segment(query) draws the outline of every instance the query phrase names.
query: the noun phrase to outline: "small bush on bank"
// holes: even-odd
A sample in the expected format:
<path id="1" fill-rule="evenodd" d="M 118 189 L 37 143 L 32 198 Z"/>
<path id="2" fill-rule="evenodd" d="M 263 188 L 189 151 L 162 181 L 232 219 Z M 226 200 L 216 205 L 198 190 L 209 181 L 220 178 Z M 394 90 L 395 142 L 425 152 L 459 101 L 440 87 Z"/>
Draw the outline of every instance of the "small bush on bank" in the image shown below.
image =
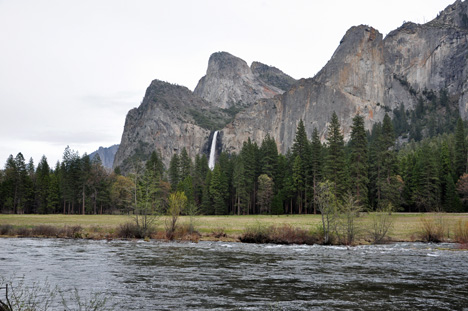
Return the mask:
<path id="1" fill-rule="evenodd" d="M 65 226 L 64 228 L 60 229 L 58 235 L 59 237 L 72 238 L 82 238 L 82 232 L 83 228 L 81 226 L 77 225 L 78 226 L 70 226 L 72 227 Z"/>
<path id="2" fill-rule="evenodd" d="M 429 218 L 423 217 L 421 220 L 421 239 L 426 242 L 430 242 L 437 243 L 442 242 L 445 236 L 446 226 L 442 218 L 437 218 L 433 217 Z"/>
<path id="3" fill-rule="evenodd" d="M 227 235 L 224 228 L 215 228 L 217 229 L 213 229 L 211 233 L 212 233 L 212 235 L 216 238 L 226 237 Z"/>
<path id="4" fill-rule="evenodd" d="M 239 241 L 246 243 L 262 243 L 285 244 L 306 244 L 310 245 L 318 243 L 320 241 L 319 236 L 308 231 L 300 228 L 295 228 L 289 225 L 284 225 L 282 226 L 271 226 L 266 228 L 260 226 L 247 228 L 241 236 Z"/>
<path id="5" fill-rule="evenodd" d="M 50 237 L 57 237 L 59 234 L 60 230 L 57 228 L 53 226 L 47 225 L 38 225 L 40 226 L 33 227 L 31 230 L 31 235 L 35 236 Z"/>
<path id="6" fill-rule="evenodd" d="M 20 227 L 15 230 L 16 231 L 16 235 L 24 237 L 28 237 L 31 236 L 31 229 L 26 227 Z"/>
<path id="7" fill-rule="evenodd" d="M 455 228 L 454 238 L 457 243 L 464 244 L 468 244 L 468 221 L 465 221 L 459 220 L 456 225 Z"/>
<path id="8" fill-rule="evenodd" d="M 135 223 L 131 222 L 126 222 L 128 223 L 121 224 L 117 229 L 115 234 L 117 238 L 131 239 L 138 238 L 142 238 L 140 229 Z"/>
<path id="9" fill-rule="evenodd" d="M 7 224 L 1 224 L 0 227 L 0 235 L 13 235 L 14 229 L 15 228 L 11 225 Z"/>

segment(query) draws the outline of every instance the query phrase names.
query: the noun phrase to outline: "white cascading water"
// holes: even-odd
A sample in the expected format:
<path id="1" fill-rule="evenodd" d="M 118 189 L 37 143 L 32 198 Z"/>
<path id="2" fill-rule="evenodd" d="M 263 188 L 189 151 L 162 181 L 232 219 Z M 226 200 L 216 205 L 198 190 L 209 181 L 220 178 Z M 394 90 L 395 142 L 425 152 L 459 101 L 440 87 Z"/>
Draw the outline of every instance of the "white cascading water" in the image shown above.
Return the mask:
<path id="1" fill-rule="evenodd" d="M 212 140 L 212 142 L 210 151 L 209 162 L 208 164 L 210 169 L 213 170 L 215 165 L 215 161 L 216 143 L 218 131 L 215 131 Z"/>

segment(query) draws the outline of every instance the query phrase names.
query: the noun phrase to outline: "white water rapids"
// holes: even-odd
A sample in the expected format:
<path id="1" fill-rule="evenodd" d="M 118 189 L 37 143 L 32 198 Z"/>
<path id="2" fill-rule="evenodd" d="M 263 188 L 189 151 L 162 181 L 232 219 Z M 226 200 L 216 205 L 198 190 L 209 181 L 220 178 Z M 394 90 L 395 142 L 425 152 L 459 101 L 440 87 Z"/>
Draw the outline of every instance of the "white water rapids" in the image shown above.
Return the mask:
<path id="1" fill-rule="evenodd" d="M 215 131 L 212 140 L 212 142 L 210 151 L 209 162 L 208 164 L 210 169 L 213 170 L 215 165 L 215 159 L 216 147 L 216 143 L 217 139 L 218 131 Z"/>

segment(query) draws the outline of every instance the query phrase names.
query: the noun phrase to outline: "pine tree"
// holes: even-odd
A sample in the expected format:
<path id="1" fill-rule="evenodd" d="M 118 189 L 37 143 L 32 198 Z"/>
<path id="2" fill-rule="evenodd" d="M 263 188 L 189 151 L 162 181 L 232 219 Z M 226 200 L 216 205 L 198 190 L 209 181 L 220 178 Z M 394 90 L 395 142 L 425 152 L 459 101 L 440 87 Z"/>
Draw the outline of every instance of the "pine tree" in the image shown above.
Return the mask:
<path id="1" fill-rule="evenodd" d="M 203 184 L 202 198 L 201 205 L 203 214 L 207 215 L 211 215 L 214 214 L 213 204 L 210 189 L 212 177 L 212 171 L 208 169 L 208 170 L 205 177 L 204 186 Z"/>
<path id="2" fill-rule="evenodd" d="M 445 194 L 446 192 L 445 198 L 444 205 L 443 207 L 445 212 L 462 212 L 462 203 L 458 195 L 455 184 L 453 180 L 453 177 L 449 174 L 447 174 L 445 178 Z"/>
<path id="3" fill-rule="evenodd" d="M 464 126 L 463 122 L 461 118 L 458 118 L 455 134 L 455 173 L 457 178 L 466 172 L 467 155 L 467 151 L 465 133 Z"/>
<path id="4" fill-rule="evenodd" d="M 357 201 L 362 205 L 367 205 L 368 195 L 368 156 L 367 141 L 364 123 L 364 118 L 357 114 L 353 119 L 353 124 L 351 128 L 351 142 L 350 140 L 351 156 L 350 174 L 352 181 L 351 191 Z"/>
<path id="5" fill-rule="evenodd" d="M 217 163 L 214 168 L 211 180 L 210 189 L 209 189 L 213 205 L 214 215 L 223 215 L 227 214 L 226 195 L 228 191 L 228 186 L 226 180 L 226 178 L 222 172 L 219 163 Z"/>
<path id="6" fill-rule="evenodd" d="M 250 196 L 248 207 L 249 212 L 255 213 L 256 197 L 257 183 L 257 179 L 259 175 L 259 149 L 256 143 L 251 142 L 250 138 L 248 138 L 248 141 L 244 143 L 240 153 L 244 166 L 245 177 L 246 181 L 247 190 Z"/>
<path id="7" fill-rule="evenodd" d="M 317 208 L 316 204 L 317 192 L 318 183 L 322 181 L 323 172 L 323 147 L 319 137 L 317 128 L 314 128 L 312 135 L 312 140 L 310 146 L 311 151 L 310 155 L 311 157 L 310 161 L 312 178 L 312 185 L 313 191 L 312 196 L 313 208 L 314 214 L 316 214 Z"/>
<path id="8" fill-rule="evenodd" d="M 178 154 L 174 154 L 171 159 L 170 161 L 169 168 L 169 178 L 173 192 L 177 189 L 177 186 L 180 181 L 180 162 Z"/>
<path id="9" fill-rule="evenodd" d="M 160 156 L 156 151 L 153 151 L 149 159 L 146 163 L 145 166 L 145 170 L 150 171 L 153 178 L 158 181 L 162 179 L 163 177 L 164 169 L 164 165 Z"/>
<path id="10" fill-rule="evenodd" d="M 296 193 L 296 199 L 298 207 L 298 213 L 301 214 L 302 212 L 304 202 L 305 190 L 305 183 L 304 170 L 301 158 L 298 154 L 294 159 L 293 168 L 293 176 L 292 174 L 293 182 L 293 186 Z"/>
<path id="11" fill-rule="evenodd" d="M 275 180 L 278 166 L 278 152 L 276 143 L 274 139 L 267 134 L 262 143 L 259 151 L 260 155 L 261 173 L 266 174 Z"/>
<path id="12" fill-rule="evenodd" d="M 378 142 L 377 157 L 377 161 L 380 163 L 381 171 L 377 180 L 376 180 L 380 193 L 380 197 L 377 203 L 384 206 L 389 202 L 393 204 L 393 206 L 399 206 L 400 202 L 398 193 L 399 181 L 397 177 L 397 166 L 395 146 L 395 137 L 393 129 L 393 125 L 389 116 L 386 113 L 382 125 L 382 131 Z"/>
<path id="13" fill-rule="evenodd" d="M 335 112 L 333 112 L 330 124 L 328 130 L 328 150 L 326 166 L 326 175 L 328 180 L 334 185 L 333 188 L 334 195 L 339 199 L 341 199 L 348 189 L 347 169 L 343 135 L 341 131 L 341 127 L 337 116 Z"/>
<path id="14" fill-rule="evenodd" d="M 307 157 L 308 157 L 308 147 L 309 143 L 308 140 L 303 121 L 300 119 L 296 132 L 295 138 L 293 142 L 292 149 L 292 153 L 295 159 L 298 155 L 301 159 L 301 161 L 305 162 Z"/>
<path id="15" fill-rule="evenodd" d="M 43 156 L 40 161 L 37 167 L 36 174 L 36 186 L 37 192 L 36 196 L 37 206 L 37 212 L 42 214 L 46 214 L 50 212 L 48 208 L 48 199 L 50 183 L 50 168 L 47 161 L 47 157 Z"/>
<path id="16" fill-rule="evenodd" d="M 186 148 L 184 147 L 181 152 L 180 159 L 180 179 L 182 180 L 188 176 L 191 175 L 192 166 L 192 162 L 188 155 Z"/>
<path id="17" fill-rule="evenodd" d="M 233 185 L 235 192 L 235 206 L 237 210 L 236 215 L 245 214 L 247 205 L 249 198 L 248 192 L 247 191 L 247 187 L 245 175 L 244 165 L 241 157 L 236 157 L 234 164 L 233 181 Z"/>
<path id="18" fill-rule="evenodd" d="M 417 154 L 415 166 L 415 172 L 414 174 L 416 186 L 413 192 L 413 200 L 418 208 L 429 212 L 438 211 L 440 204 L 439 181 L 435 158 L 428 143 L 425 142 Z"/>

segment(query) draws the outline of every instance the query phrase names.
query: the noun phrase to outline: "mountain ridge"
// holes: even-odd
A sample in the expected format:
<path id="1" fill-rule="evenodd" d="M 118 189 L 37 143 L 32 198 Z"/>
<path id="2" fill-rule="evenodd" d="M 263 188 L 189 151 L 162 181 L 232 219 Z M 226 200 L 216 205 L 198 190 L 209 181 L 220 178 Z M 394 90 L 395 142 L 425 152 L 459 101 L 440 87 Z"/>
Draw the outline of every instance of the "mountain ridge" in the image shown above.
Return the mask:
<path id="1" fill-rule="evenodd" d="M 402 104 L 410 111 L 414 109 L 421 94 L 428 90 L 436 91 L 444 89 L 453 100 L 457 102 L 460 115 L 466 120 L 468 112 L 468 4 L 458 0 L 440 13 L 436 18 L 422 25 L 409 22 L 392 31 L 384 38 L 378 30 L 366 25 L 353 26 L 345 34 L 327 64 L 312 78 L 295 80 L 276 68 L 255 62 L 249 67 L 245 61 L 226 52 L 218 52 L 211 55 L 208 63 L 207 74 L 202 78 L 193 92 L 185 91 L 184 104 L 187 109 L 180 111 L 180 97 L 164 97 L 167 106 L 159 111 L 166 119 L 141 116 L 135 119 L 135 112 L 129 111 L 122 141 L 113 166 L 121 165 L 123 159 L 131 156 L 132 150 L 138 149 L 137 138 L 128 133 L 144 129 L 150 137 L 151 130 L 160 127 L 160 123 L 172 123 L 173 130 L 159 136 L 158 140 L 145 138 L 149 149 L 158 150 L 167 163 L 172 154 L 186 147 L 191 157 L 203 153 L 213 130 L 219 130 L 222 143 L 222 149 L 229 152 L 238 152 L 248 137 L 259 144 L 267 134 L 274 138 L 280 152 L 286 153 L 293 142 L 299 119 L 303 120 L 309 138 L 314 128 L 318 129 L 322 140 L 326 139 L 329 119 L 333 111 L 337 112 L 346 140 L 349 136 L 352 117 L 358 113 L 364 116 L 366 129 L 371 129 L 372 125 L 383 120 L 385 113 L 390 113 Z M 198 118 L 203 118 L 213 113 L 212 118 L 223 115 L 227 118 L 211 126 L 202 126 L 187 110 L 198 111 Z M 152 101 L 147 93 L 140 108 Z M 124 140 L 126 136 L 133 136 L 132 140 Z M 202 101 L 204 109 L 196 105 Z"/>

